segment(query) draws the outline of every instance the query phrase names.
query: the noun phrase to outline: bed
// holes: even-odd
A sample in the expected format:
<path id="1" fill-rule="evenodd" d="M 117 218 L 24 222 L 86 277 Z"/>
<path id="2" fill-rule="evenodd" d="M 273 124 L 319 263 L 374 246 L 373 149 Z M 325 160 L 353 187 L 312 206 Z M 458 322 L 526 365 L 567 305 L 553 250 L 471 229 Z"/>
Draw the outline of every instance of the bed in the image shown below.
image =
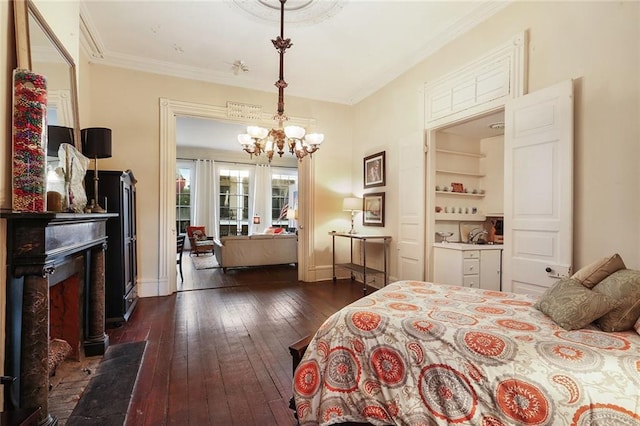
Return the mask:
<path id="1" fill-rule="evenodd" d="M 634 331 L 606 333 L 591 325 L 579 330 L 565 330 L 533 306 L 536 301 L 531 296 L 414 281 L 398 281 L 355 302 L 329 317 L 312 338 L 294 374 L 294 402 L 300 425 L 326 425 L 356 422 L 377 425 L 407 425 L 466 424 L 489 426 L 520 424 L 535 425 L 640 425 L 640 335 Z"/>

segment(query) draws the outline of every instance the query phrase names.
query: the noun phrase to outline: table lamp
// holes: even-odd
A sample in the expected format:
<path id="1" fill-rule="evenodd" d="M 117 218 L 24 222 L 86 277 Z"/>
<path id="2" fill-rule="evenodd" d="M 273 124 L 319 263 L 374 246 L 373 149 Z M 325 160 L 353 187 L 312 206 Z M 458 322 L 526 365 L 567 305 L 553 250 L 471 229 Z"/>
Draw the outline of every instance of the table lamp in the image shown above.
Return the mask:
<path id="1" fill-rule="evenodd" d="M 355 234 L 356 232 L 354 228 L 354 217 L 356 212 L 362 210 L 362 199 L 354 197 L 346 197 L 343 201 L 343 211 L 351 211 L 351 228 L 348 234 Z"/>
<path id="2" fill-rule="evenodd" d="M 94 205 L 92 209 L 92 213 L 104 213 L 105 209 L 100 206 L 98 195 L 98 158 L 110 158 L 112 155 L 112 133 L 111 129 L 98 127 L 81 129 L 82 148 L 82 152 L 86 157 L 94 159 Z"/>

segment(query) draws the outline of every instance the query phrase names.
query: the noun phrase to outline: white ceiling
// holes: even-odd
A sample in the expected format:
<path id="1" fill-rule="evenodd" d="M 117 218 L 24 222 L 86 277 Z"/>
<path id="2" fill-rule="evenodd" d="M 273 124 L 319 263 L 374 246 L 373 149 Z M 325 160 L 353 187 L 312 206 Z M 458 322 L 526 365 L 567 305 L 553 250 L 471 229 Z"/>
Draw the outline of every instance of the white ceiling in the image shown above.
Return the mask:
<path id="1" fill-rule="evenodd" d="M 450 1 L 404 0 L 288 0 L 285 20 L 294 22 L 285 24 L 284 35 L 292 40 L 293 46 L 285 53 L 285 79 L 289 85 L 285 94 L 352 105 L 373 93 L 455 38 L 503 8 L 510 1 L 492 0 Z M 153 0 L 143 1 L 121 0 L 81 0 L 81 42 L 93 62 L 278 93 L 273 83 L 278 79 L 278 54 L 271 42 L 279 33 L 279 0 Z M 231 65 L 238 60 L 244 61 L 250 71 L 235 74 Z"/>
<path id="2" fill-rule="evenodd" d="M 288 0 L 286 4 L 284 36 L 292 40 L 293 46 L 285 53 L 285 79 L 289 84 L 284 94 L 351 105 L 379 89 L 453 39 L 504 7 L 509 1 L 345 0 Z M 81 41 L 92 62 L 121 67 L 260 90 L 274 93 L 274 111 L 277 101 L 275 83 L 278 77 L 278 53 L 270 41 L 279 35 L 279 0 L 152 0 L 142 1 L 120 0 L 83 0 L 81 4 Z M 238 151 L 237 134 L 244 132 L 244 126 L 203 119 L 179 117 L 177 123 L 177 146 Z M 488 131 L 483 123 L 472 131 L 469 124 L 451 132 Z M 233 64 L 241 60 L 250 71 L 234 71 Z"/>

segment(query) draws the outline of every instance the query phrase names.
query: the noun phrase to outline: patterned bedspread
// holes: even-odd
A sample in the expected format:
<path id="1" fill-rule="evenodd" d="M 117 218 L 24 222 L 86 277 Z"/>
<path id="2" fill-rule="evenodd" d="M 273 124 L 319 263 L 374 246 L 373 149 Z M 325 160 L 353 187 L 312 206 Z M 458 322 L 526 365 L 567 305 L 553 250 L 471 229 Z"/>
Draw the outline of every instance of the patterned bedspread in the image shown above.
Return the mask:
<path id="1" fill-rule="evenodd" d="M 316 333 L 294 375 L 294 396 L 301 425 L 327 425 L 345 422 L 368 422 L 375 425 L 427 425 L 440 424 L 507 425 L 640 425 L 640 336 L 634 331 L 619 333 L 605 333 L 593 328 L 566 332 L 533 307 L 534 299 L 528 296 L 412 281 L 399 281 L 351 304 L 329 318 Z"/>

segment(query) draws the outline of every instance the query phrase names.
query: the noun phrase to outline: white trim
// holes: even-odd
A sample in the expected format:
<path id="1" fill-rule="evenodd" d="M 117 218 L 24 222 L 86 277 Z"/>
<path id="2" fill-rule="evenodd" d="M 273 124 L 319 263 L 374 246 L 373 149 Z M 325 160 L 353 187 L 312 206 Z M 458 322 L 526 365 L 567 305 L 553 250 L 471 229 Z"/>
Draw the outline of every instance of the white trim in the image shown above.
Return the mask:
<path id="1" fill-rule="evenodd" d="M 47 94 L 47 108 L 56 110 L 57 118 L 57 123 L 48 123 L 68 127 L 75 127 L 73 109 L 72 99 L 70 90 L 62 89 L 60 90 L 49 90 Z"/>
<path id="2" fill-rule="evenodd" d="M 425 84 L 425 129 L 434 129 L 449 125 L 456 121 L 479 115 L 493 109 L 499 109 L 504 106 L 507 100 L 519 97 L 526 93 L 527 39 L 527 32 L 521 32 L 513 37 L 507 42 L 464 66 L 433 81 Z"/>
<path id="3" fill-rule="evenodd" d="M 152 295 L 154 288 L 146 284 L 141 292 L 142 297 L 167 295 L 177 291 L 175 252 L 174 248 L 176 243 L 175 214 L 176 126 L 176 116 L 180 115 L 228 121 L 241 122 L 229 119 L 227 106 L 216 106 L 159 98 L 160 124 L 160 152 L 159 207 L 158 282 L 156 292 Z M 313 173 L 314 163 L 312 159 L 306 158 L 300 163 L 298 178 L 300 202 L 300 214 L 304 221 L 299 233 L 299 256 L 298 271 L 304 281 L 313 281 L 314 274 L 312 270 L 315 264 L 313 253 L 313 228 L 314 196 Z M 310 129 L 315 123 L 314 119 L 290 117 L 289 122 Z M 263 121 L 259 123 L 269 126 L 273 125 L 272 115 L 263 114 Z"/>

